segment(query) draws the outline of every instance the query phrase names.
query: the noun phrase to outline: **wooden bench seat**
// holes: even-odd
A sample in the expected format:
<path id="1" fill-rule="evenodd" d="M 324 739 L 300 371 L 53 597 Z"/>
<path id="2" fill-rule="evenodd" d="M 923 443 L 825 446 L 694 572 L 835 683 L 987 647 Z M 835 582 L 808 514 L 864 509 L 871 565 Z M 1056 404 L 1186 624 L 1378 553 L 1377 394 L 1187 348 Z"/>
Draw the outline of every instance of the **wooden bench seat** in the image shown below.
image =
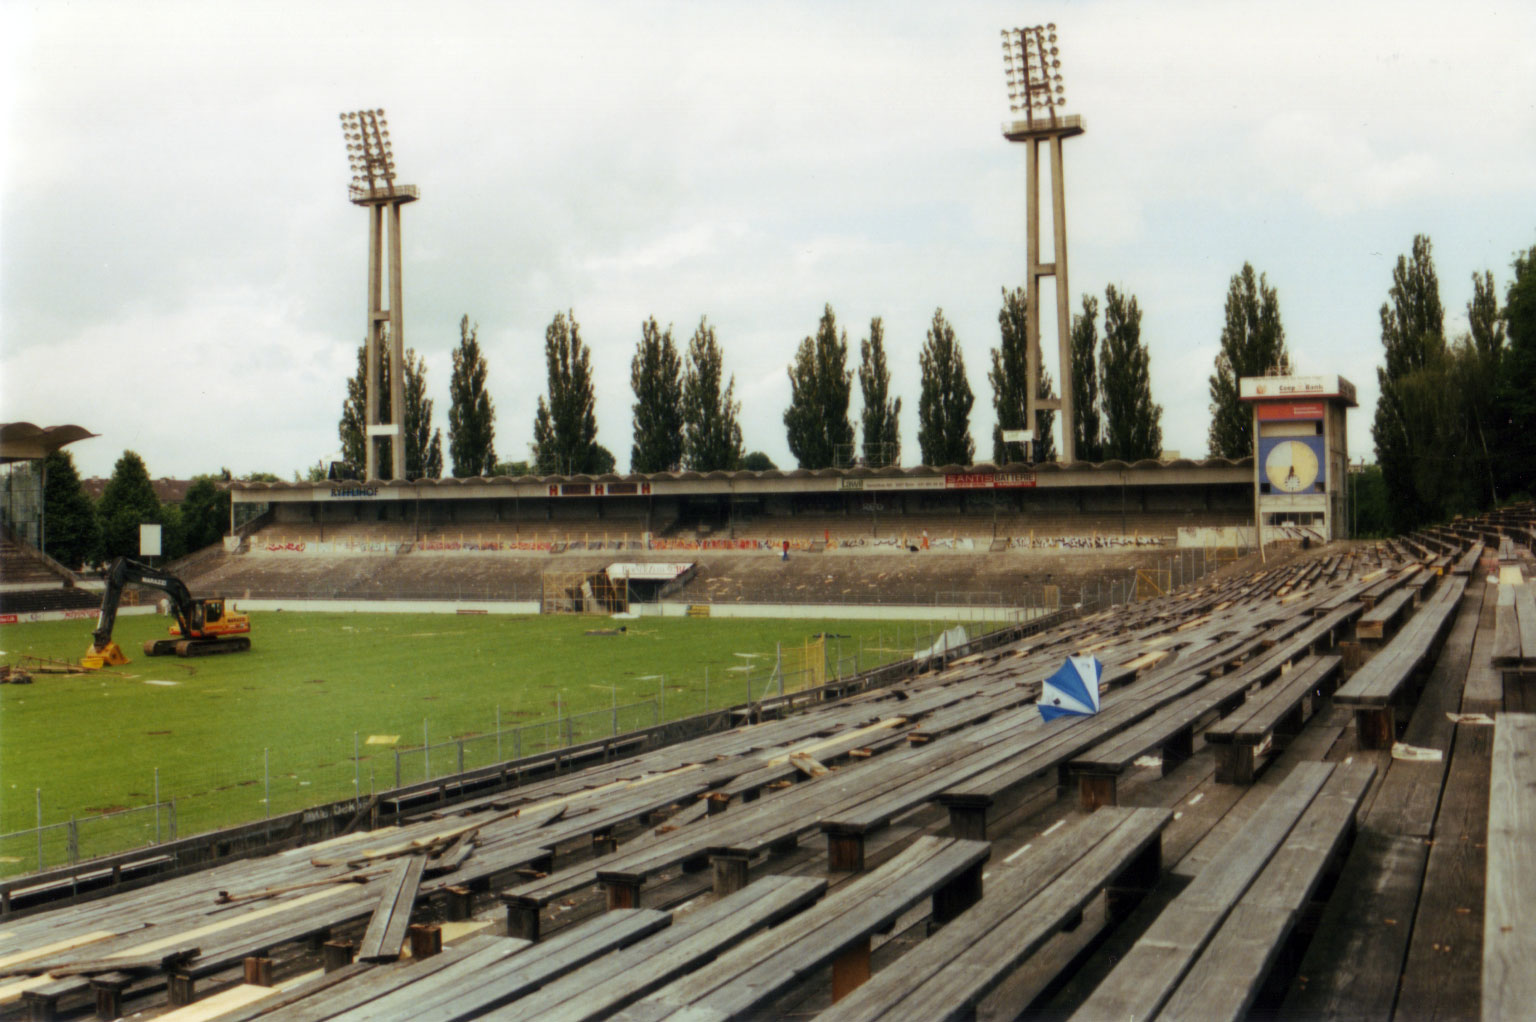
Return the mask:
<path id="1" fill-rule="evenodd" d="M 1493 665 L 1498 668 L 1536 666 L 1536 595 L 1528 581 L 1517 584 L 1506 583 L 1498 585 L 1493 652 Z"/>
<path id="2" fill-rule="evenodd" d="M 1415 608 L 1417 591 L 1405 586 L 1387 596 L 1361 615 L 1356 624 L 1356 636 L 1362 641 L 1380 642 L 1393 633 Z"/>
<path id="3" fill-rule="evenodd" d="M 1536 763 L 1536 714 L 1501 713 L 1496 718 L 1490 783 L 1482 960 L 1482 1018 L 1491 1019 L 1527 1017 L 1536 1001 L 1536 915 L 1536 825 L 1536 789 L 1532 783 L 1532 763 Z"/>
<path id="4" fill-rule="evenodd" d="M 888 928 L 915 905 L 931 897 L 933 920 L 941 925 L 957 917 L 982 896 L 981 870 L 992 850 L 987 843 L 926 836 L 877 869 L 845 885 L 788 924 L 758 934 L 697 971 L 658 990 L 612 1017 L 616 1020 L 655 1022 L 669 1017 L 723 1019 L 748 1017 L 823 967 L 832 965 L 832 996 L 836 1001 L 869 979 L 871 936 Z"/>
<path id="5" fill-rule="evenodd" d="M 1241 832 L 1168 904 L 1071 1017 L 1078 1022 L 1119 1019 L 1242 1017 L 1246 1002 L 1235 1011 L 1227 1002 L 1241 1002 L 1244 991 L 1256 992 L 1277 951 L 1329 865 L 1353 831 L 1354 814 L 1373 777 L 1375 767 L 1366 763 L 1343 765 L 1311 762 L 1298 764 L 1265 801 Z M 1198 1005 L 1202 1011 L 1174 1011 L 1172 998 L 1182 1005 Z"/>
<path id="6" fill-rule="evenodd" d="M 1131 903 L 1126 895 L 1143 893 L 1156 883 L 1160 870 L 1160 834 L 1173 815 L 1170 810 L 1108 808 L 1040 840 L 1027 857 L 1013 863 L 995 865 L 989 874 L 987 894 L 976 904 L 821 1015 L 822 1022 L 843 1022 L 968 1017 L 976 1005 L 1055 935 L 1079 925 L 1085 908 L 1100 895 L 1117 899 L 1112 916 L 1119 919 Z"/>
<path id="7" fill-rule="evenodd" d="M 532 941 L 540 940 L 540 914 L 545 907 L 598 883 L 598 869 L 609 860 L 588 860 L 529 881 L 502 892 L 499 896 L 506 908 L 509 935 Z M 633 854 L 661 842 L 687 842 L 691 839 L 684 831 L 692 824 L 708 814 L 708 804 L 702 800 L 675 815 L 666 824 L 636 838 L 624 846 L 624 854 Z"/>
<path id="8" fill-rule="evenodd" d="M 772 876 L 763 878 L 743 890 L 674 920 L 671 926 L 505 1006 L 482 1016 L 486 1019 L 523 1020 L 544 1019 L 574 1022 L 604 1019 L 638 999 L 704 965 L 761 930 L 774 926 L 814 904 L 826 892 L 826 882 L 820 878 Z"/>
<path id="9" fill-rule="evenodd" d="M 57 979 L 22 992 L 21 1000 L 26 1009 L 27 1022 L 54 1022 L 58 1017 L 61 1002 L 89 993 L 92 988 L 92 979 L 84 974 Z"/>
<path id="10" fill-rule="evenodd" d="M 1388 748 L 1396 739 L 1396 705 L 1406 701 L 1410 682 L 1429 663 L 1452 624 L 1467 582 L 1467 578 L 1451 578 L 1413 617 L 1398 633 L 1335 692 L 1334 703 L 1354 710 L 1361 745 L 1366 748 Z"/>
<path id="11" fill-rule="evenodd" d="M 1215 749 L 1217 782 L 1232 784 L 1246 784 L 1253 782 L 1260 757 L 1274 749 L 1276 737 L 1296 735 L 1316 708 L 1317 697 L 1331 694 L 1340 672 L 1343 657 L 1336 655 L 1308 656 L 1296 663 L 1290 672 L 1249 698 L 1240 708 L 1205 729 L 1205 741 Z"/>
<path id="12" fill-rule="evenodd" d="M 480 1017 L 484 1012 L 505 1005 L 610 953 L 634 944 L 670 925 L 671 914 L 645 908 L 606 915 L 571 928 L 539 944 L 531 945 L 513 938 L 511 952 L 487 961 L 470 957 L 335 1017 L 337 1022 L 388 1022 L 398 1019 L 410 1019 L 414 1022 L 457 1022 Z"/>

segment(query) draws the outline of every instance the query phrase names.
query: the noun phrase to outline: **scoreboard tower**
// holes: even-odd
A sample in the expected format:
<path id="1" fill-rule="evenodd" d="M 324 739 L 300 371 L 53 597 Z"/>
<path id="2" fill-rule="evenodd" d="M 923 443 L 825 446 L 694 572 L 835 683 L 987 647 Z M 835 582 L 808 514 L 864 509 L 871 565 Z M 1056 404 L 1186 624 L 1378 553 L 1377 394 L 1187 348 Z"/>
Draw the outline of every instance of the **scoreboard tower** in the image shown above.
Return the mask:
<path id="1" fill-rule="evenodd" d="M 1255 447 L 1255 510 L 1260 542 L 1306 535 L 1322 541 L 1348 538 L 1347 495 L 1347 409 L 1357 407 L 1355 386 L 1341 376 L 1283 376 L 1243 377 L 1239 382 L 1239 397 L 1253 408 Z"/>

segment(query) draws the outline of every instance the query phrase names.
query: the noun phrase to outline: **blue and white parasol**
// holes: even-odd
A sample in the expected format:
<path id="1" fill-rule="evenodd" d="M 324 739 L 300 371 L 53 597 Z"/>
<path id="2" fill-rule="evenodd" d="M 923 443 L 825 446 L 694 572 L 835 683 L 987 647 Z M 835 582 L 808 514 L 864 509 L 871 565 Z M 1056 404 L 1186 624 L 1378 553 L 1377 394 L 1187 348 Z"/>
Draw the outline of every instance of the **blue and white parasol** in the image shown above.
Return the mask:
<path id="1" fill-rule="evenodd" d="M 1091 656 L 1070 656 L 1057 671 L 1044 680 L 1038 703 L 1042 719 L 1049 721 L 1061 716 L 1094 714 L 1100 709 L 1099 683 L 1104 668 L 1102 662 Z"/>

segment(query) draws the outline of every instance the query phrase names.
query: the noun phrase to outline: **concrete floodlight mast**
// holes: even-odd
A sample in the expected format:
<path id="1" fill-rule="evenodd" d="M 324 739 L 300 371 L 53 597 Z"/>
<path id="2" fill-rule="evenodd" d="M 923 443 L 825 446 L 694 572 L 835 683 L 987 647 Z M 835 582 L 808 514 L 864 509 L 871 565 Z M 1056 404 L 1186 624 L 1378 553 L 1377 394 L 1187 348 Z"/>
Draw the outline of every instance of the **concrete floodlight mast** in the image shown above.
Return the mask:
<path id="1" fill-rule="evenodd" d="M 1074 425 L 1069 293 L 1062 146 L 1062 139 L 1083 133 L 1082 118 L 1062 114 L 1065 101 L 1055 23 L 1002 31 L 1002 44 L 1012 120 L 1003 124 L 1003 135 L 1009 142 L 1026 142 L 1027 236 L 1026 388 L 1026 429 L 1035 429 L 1037 411 L 1061 411 L 1061 461 L 1076 460 Z M 1040 330 L 1040 277 L 1054 276 L 1059 360 L 1059 398 L 1038 396 L 1041 367 Z M 1053 261 L 1041 263 L 1039 178 L 1041 145 L 1050 145 L 1053 229 Z"/>
<path id="2" fill-rule="evenodd" d="M 340 114 L 352 175 L 349 191 L 350 202 L 369 209 L 369 269 L 366 356 L 366 450 L 365 479 L 380 479 L 379 451 L 384 438 L 391 439 L 392 479 L 405 478 L 404 395 L 404 352 L 402 310 L 401 206 L 420 198 L 416 186 L 397 184 L 389 132 L 384 109 L 371 109 Z M 380 362 L 388 358 L 390 385 L 390 421 L 383 422 L 379 390 Z M 388 214 L 388 260 L 384 251 L 386 210 Z M 386 265 L 388 301 L 385 305 Z"/>

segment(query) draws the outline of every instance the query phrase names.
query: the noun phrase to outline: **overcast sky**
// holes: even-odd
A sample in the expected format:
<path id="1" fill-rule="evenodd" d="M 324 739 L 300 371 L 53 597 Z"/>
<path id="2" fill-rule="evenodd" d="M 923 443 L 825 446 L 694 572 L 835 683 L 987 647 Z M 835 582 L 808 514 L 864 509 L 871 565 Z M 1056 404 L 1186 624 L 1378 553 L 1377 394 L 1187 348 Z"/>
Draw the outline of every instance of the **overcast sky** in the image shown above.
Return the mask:
<path id="1" fill-rule="evenodd" d="M 366 321 L 366 212 L 349 203 L 340 110 L 386 108 L 400 176 L 422 192 L 404 211 L 404 340 L 425 357 L 438 426 L 446 430 L 450 361 L 461 315 L 480 325 L 502 461 L 527 458 L 536 401 L 545 388 L 543 332 L 557 311 L 573 310 L 595 364 L 599 439 L 627 470 L 631 419 L 630 362 L 646 316 L 671 325 L 680 346 L 707 315 L 737 383 L 745 444 L 792 468 L 782 423 L 792 352 L 830 302 L 848 335 L 852 366 L 872 316 L 883 317 L 907 465 L 917 463 L 918 350 L 937 306 L 955 327 L 977 399 L 971 422 L 979 458 L 990 455 L 991 393 L 986 377 L 1002 290 L 1025 280 L 1023 148 L 1000 137 L 1007 110 L 998 29 L 1055 21 L 1071 111 L 1088 129 L 1065 144 L 1072 306 L 1111 283 L 1139 298 L 1166 448 L 1205 455 L 1210 376 L 1229 279 L 1249 260 L 1275 286 L 1297 371 L 1342 374 L 1358 384 L 1362 408 L 1351 416 L 1351 455 L 1370 457 L 1382 301 L 1415 232 L 1431 236 L 1450 333 L 1464 331 L 1471 273 L 1493 270 L 1502 296 L 1514 252 L 1536 245 L 1536 4 L 1311 2 L 805 3 L 175 3 L 156 0 L 0 0 L 0 130 L 0 420 L 80 424 L 102 435 L 71 447 L 83 475 L 107 475 L 125 448 L 139 452 L 154 476 L 267 471 L 286 477 L 338 450 L 337 421 Z"/>

